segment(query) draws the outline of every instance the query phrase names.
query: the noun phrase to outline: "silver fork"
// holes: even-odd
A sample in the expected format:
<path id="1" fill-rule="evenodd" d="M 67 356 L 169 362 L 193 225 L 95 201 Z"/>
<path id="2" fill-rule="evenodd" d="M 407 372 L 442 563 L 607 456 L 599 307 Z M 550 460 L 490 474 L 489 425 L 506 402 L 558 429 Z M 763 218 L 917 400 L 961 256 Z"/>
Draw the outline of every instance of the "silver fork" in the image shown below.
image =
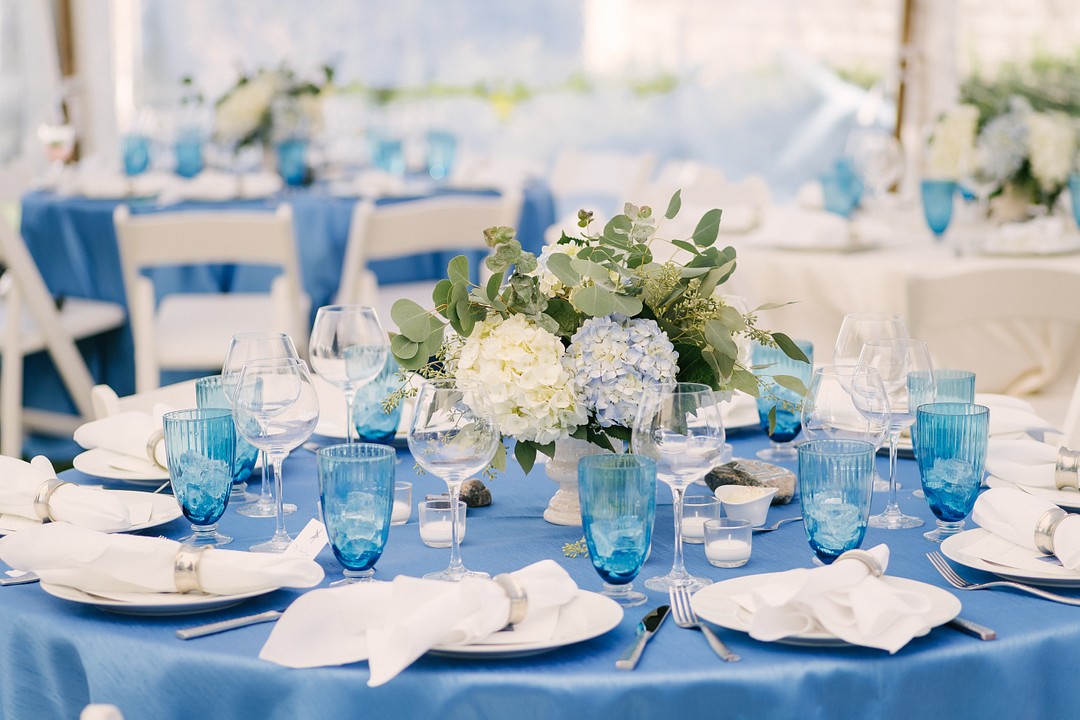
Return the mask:
<path id="1" fill-rule="evenodd" d="M 1073 598 L 1046 591 L 1036 587 L 1013 581 L 999 580 L 980 583 L 973 583 L 958 575 L 944 558 L 937 552 L 930 552 L 925 555 L 946 581 L 954 587 L 961 590 L 977 590 L 995 587 L 1009 587 L 1029 593 L 1047 600 L 1074 606 L 1080 606 L 1080 598 Z"/>
<path id="2" fill-rule="evenodd" d="M 699 620 L 691 605 L 690 596 L 686 587 L 672 587 L 669 592 L 672 615 L 677 626 L 681 628 L 696 629 L 700 630 L 707 640 L 710 646 L 719 657 L 728 662 L 740 661 L 740 657 L 729 649 L 715 634 L 710 628 Z"/>
<path id="3" fill-rule="evenodd" d="M 782 519 L 768 526 L 757 527 L 752 529 L 754 533 L 765 533 L 775 531 L 785 524 L 795 522 L 801 522 L 803 519 L 801 515 L 799 516 Z"/>

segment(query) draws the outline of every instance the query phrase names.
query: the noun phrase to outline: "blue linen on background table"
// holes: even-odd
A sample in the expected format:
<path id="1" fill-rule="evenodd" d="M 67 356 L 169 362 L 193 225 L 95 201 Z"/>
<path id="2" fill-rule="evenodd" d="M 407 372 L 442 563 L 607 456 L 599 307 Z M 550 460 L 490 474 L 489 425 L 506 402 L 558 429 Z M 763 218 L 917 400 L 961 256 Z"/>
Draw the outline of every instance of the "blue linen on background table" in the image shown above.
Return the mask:
<path id="1" fill-rule="evenodd" d="M 989 644 L 943 627 L 913 641 L 893 656 L 865 648 L 807 648 L 757 642 L 742 633 L 723 631 L 721 636 L 744 660 L 737 664 L 721 663 L 697 634 L 668 624 L 656 635 L 634 673 L 620 672 L 613 667 L 646 609 L 668 602 L 665 594 L 649 591 L 649 604 L 629 611 L 616 629 L 596 639 L 540 655 L 510 660 L 468 660 L 425 656 L 384 687 L 366 688 L 367 664 L 293 671 L 256 659 L 272 627 L 259 625 L 184 643 L 173 636 L 177 628 L 285 607 L 298 593 L 284 590 L 211 615 L 141 619 L 108 614 L 50 597 L 35 585 L 0 588 L 0 717 L 73 718 L 87 702 L 117 703 L 127 718 L 289 718 L 330 716 L 548 719 L 591 717 L 645 718 L 676 717 L 775 718 L 1070 717 L 1080 705 L 1072 679 L 1080 669 L 1080 615 L 1073 609 L 1004 590 L 962 594 L 964 616 L 997 630 L 1000 639 Z M 598 591 L 601 585 L 588 559 L 562 557 L 561 544 L 578 540 L 582 529 L 550 525 L 539 518 L 555 488 L 539 467 L 526 479 L 515 466 L 492 483 L 493 506 L 470 511 L 467 550 L 472 566 L 493 573 L 510 571 L 547 557 L 558 561 L 582 588 Z M 707 564 L 701 545 L 688 548 L 688 570 L 717 580 L 807 566 L 810 553 L 802 528 L 792 525 L 754 538 L 752 560 L 742 568 L 722 571 Z M 408 524 L 394 527 L 377 569 L 378 579 L 437 570 L 445 564 L 445 551 L 428 549 L 420 542 L 415 515 Z M 889 573 L 947 587 L 923 555 L 937 546 L 923 539 L 921 530 L 887 531 L 869 528 L 863 547 L 887 542 L 892 550 Z M 297 450 L 288 461 L 286 497 L 301 508 L 286 521 L 294 533 L 314 514 L 317 495 L 314 454 Z M 660 489 L 654 551 L 639 578 L 664 573 L 672 546 L 670 493 Z M 241 517 L 230 508 L 221 525 L 242 544 L 269 534 L 272 521 Z M 915 462 L 901 459 L 899 469 L 906 509 L 930 520 L 929 509 L 909 493 L 919 483 Z M 397 468 L 398 480 L 413 480 L 416 497 L 444 490 L 438 477 L 416 476 L 407 454 Z M 755 431 L 734 438 L 735 456 L 750 457 L 768 441 Z M 318 558 L 330 580 L 341 573 L 327 548 Z M 178 537 L 187 524 L 176 521 L 147 533 Z M 798 504 L 772 508 L 770 521 L 799 514 Z M 71 470 L 64 479 L 91 480 Z"/>

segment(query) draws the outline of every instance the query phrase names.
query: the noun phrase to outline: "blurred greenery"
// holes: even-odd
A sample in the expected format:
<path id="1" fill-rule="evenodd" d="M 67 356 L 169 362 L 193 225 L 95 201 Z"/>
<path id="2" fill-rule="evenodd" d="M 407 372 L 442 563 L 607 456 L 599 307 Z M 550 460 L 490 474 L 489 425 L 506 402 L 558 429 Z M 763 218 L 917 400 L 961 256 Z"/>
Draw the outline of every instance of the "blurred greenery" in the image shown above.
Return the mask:
<path id="1" fill-rule="evenodd" d="M 985 76 L 978 71 L 961 83 L 961 101 L 978 106 L 980 113 L 980 124 L 1006 111 L 1009 99 L 1016 96 L 1025 97 L 1035 111 L 1059 111 L 1074 117 L 1080 117 L 1080 46 L 1072 55 L 1058 56 L 1043 53 L 1036 56 L 1026 64 L 1008 63 L 1001 66 L 993 77 Z"/>

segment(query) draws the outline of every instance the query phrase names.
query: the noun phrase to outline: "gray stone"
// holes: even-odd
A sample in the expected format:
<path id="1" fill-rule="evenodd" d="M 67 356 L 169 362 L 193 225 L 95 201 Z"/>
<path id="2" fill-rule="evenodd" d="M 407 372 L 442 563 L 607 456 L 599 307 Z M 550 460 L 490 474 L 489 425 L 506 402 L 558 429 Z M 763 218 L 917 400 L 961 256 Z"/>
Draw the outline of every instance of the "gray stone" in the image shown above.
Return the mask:
<path id="1" fill-rule="evenodd" d="M 460 496 L 467 506 L 472 508 L 489 506 L 492 501 L 492 496 L 490 491 L 481 480 L 471 479 L 462 484 Z"/>
<path id="2" fill-rule="evenodd" d="M 796 475 L 791 470 L 775 465 L 757 460 L 737 458 L 731 462 L 717 467 L 705 476 L 705 482 L 711 491 L 722 485 L 736 485 L 766 487 L 776 487 L 778 491 L 771 501 L 773 505 L 790 503 L 794 496 Z"/>

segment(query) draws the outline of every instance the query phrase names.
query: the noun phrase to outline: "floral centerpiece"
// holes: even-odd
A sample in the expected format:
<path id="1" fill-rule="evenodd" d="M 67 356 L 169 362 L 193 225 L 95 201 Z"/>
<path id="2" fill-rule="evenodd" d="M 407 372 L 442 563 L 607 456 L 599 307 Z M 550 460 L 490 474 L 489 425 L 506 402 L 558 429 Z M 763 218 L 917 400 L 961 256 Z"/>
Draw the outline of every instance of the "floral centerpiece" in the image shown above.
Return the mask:
<path id="1" fill-rule="evenodd" d="M 276 134 L 281 134 L 283 128 L 274 126 L 285 124 L 315 126 L 321 118 L 320 97 L 332 84 L 333 70 L 329 67 L 322 68 L 323 78 L 319 81 L 301 79 L 290 67 L 282 66 L 276 69 L 262 68 L 250 75 L 244 74 L 215 104 L 215 135 L 221 140 L 232 143 L 238 149 L 257 142 L 269 144 Z"/>
<path id="2" fill-rule="evenodd" d="M 514 439 L 514 456 L 527 473 L 540 452 L 553 458 L 557 441 L 573 437 L 608 451 L 629 438 L 637 405 L 645 384 L 669 381 L 702 382 L 719 391 L 738 389 L 757 397 L 761 386 L 756 375 L 739 361 L 739 338 L 780 347 L 791 358 L 807 359 L 786 334 L 756 328 L 757 312 L 773 306 L 764 306 L 745 314 L 723 301 L 717 290 L 736 269 L 735 249 L 715 247 L 722 211 L 707 211 L 688 240 L 660 240 L 659 221 L 650 208 L 629 204 L 599 231 L 592 230 L 592 213 L 579 212 L 580 236 L 563 235 L 557 244 L 546 246 L 539 257 L 523 250 L 510 227 L 494 227 L 484 232 L 493 253 L 485 262 L 492 275 L 483 285 L 470 282 L 468 260 L 462 255 L 450 261 L 448 277 L 435 286 L 433 312 L 410 300 L 398 300 L 390 312 L 400 332 L 391 334 L 391 349 L 401 367 L 427 377 L 445 376 L 482 381 L 504 439 Z M 655 244 L 671 242 L 686 261 L 654 261 Z M 681 195 L 674 194 L 663 217 L 673 219 L 680 209 Z M 777 375 L 779 384 L 804 393 L 800 380 Z M 505 446 L 491 463 L 498 469 L 505 468 Z"/>

